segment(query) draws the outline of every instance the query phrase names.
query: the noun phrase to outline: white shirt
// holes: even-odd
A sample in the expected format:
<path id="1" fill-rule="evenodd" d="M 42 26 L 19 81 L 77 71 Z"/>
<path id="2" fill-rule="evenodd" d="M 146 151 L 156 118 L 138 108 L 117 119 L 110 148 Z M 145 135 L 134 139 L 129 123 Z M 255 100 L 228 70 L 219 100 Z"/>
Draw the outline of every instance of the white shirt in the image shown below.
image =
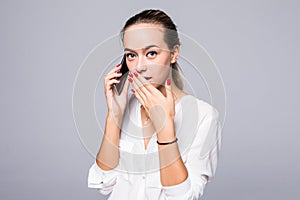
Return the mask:
<path id="1" fill-rule="evenodd" d="M 183 96 L 175 106 L 175 113 L 174 122 L 176 137 L 179 139 L 177 143 L 181 154 L 182 159 L 188 171 L 188 176 L 186 180 L 178 185 L 170 186 L 162 186 L 160 180 L 159 159 L 156 132 L 151 138 L 145 150 L 142 134 L 140 107 L 141 105 L 133 95 L 129 99 L 128 106 L 124 115 L 121 131 L 120 142 L 119 146 L 120 154 L 119 164 L 114 170 L 104 171 L 94 162 L 89 170 L 88 179 L 88 188 L 95 188 L 102 194 L 106 195 L 110 194 L 109 200 L 182 200 L 199 199 L 202 195 L 207 182 L 211 181 L 216 169 L 219 151 L 221 146 L 221 129 L 218 111 L 208 103 L 191 95 Z"/>

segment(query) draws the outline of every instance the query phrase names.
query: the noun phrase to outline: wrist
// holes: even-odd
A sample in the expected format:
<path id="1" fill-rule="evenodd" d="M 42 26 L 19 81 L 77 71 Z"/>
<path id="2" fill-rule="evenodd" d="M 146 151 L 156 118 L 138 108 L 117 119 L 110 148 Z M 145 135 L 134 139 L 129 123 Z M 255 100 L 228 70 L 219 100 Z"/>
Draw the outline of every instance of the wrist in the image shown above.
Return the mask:
<path id="1" fill-rule="evenodd" d="M 123 118 L 123 116 L 118 116 L 113 113 L 109 112 L 108 111 L 106 118 L 106 122 L 109 123 L 113 123 L 117 125 L 119 127 L 121 126 Z"/>
<path id="2" fill-rule="evenodd" d="M 174 140 L 167 142 L 161 142 L 157 140 L 157 144 L 160 145 L 169 145 L 174 143 L 178 141 L 178 138 L 175 138 Z"/>
<path id="3" fill-rule="evenodd" d="M 107 117 L 108 118 L 118 119 L 122 119 L 123 118 L 123 114 L 125 113 L 121 112 L 123 113 L 118 113 L 111 110 L 108 110 Z"/>
<path id="4" fill-rule="evenodd" d="M 174 120 L 169 118 L 170 119 L 167 119 L 162 129 L 158 132 L 157 133 L 157 140 L 160 142 L 169 142 L 175 140 L 176 138 L 175 130 L 174 125 Z"/>

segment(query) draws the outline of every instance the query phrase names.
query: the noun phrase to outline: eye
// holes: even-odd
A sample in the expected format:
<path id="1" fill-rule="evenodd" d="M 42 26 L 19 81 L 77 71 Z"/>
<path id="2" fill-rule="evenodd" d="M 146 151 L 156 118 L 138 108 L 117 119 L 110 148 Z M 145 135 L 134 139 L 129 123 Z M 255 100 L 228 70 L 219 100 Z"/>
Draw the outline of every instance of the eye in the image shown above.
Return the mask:
<path id="1" fill-rule="evenodd" d="M 157 54 L 157 52 L 153 51 L 151 51 L 147 53 L 146 56 L 152 58 L 154 58 Z"/>
<path id="2" fill-rule="evenodd" d="M 134 59 L 135 55 L 131 53 L 127 53 L 126 56 L 129 60 L 130 60 Z"/>

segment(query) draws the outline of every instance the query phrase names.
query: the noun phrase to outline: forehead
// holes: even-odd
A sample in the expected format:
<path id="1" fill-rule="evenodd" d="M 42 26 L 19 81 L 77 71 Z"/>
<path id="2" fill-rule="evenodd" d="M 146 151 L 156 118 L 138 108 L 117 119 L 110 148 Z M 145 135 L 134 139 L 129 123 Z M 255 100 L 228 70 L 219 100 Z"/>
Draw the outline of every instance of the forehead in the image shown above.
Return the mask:
<path id="1" fill-rule="evenodd" d="M 151 24 L 136 24 L 138 25 L 133 25 L 129 27 L 125 30 L 123 44 L 124 42 L 124 48 L 135 49 L 140 49 L 150 45 L 156 45 L 163 49 L 167 49 L 167 45 L 164 40 L 164 30 L 161 25 Z"/>

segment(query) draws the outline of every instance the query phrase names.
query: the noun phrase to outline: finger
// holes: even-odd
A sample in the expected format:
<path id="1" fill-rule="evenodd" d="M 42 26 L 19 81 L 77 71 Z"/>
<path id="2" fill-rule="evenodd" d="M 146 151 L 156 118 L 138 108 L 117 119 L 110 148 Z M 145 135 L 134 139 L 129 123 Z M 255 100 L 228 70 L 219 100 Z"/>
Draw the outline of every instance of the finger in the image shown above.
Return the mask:
<path id="1" fill-rule="evenodd" d="M 169 100 L 173 101 L 173 96 L 171 84 L 171 80 L 169 79 L 168 78 L 165 82 L 166 94 L 166 98 Z"/>
<path id="2" fill-rule="evenodd" d="M 142 97 L 143 101 L 144 103 L 146 98 L 146 97 L 142 90 L 141 90 L 139 85 L 138 85 L 136 81 L 134 81 L 134 74 L 133 77 L 131 73 L 130 78 L 128 78 L 128 79 L 133 86 L 133 87 L 135 91 L 135 93 L 138 93 L 141 99 Z"/>
<path id="3" fill-rule="evenodd" d="M 121 63 L 117 65 L 106 74 L 108 75 L 114 73 L 120 70 L 122 65 L 121 64 Z"/>
<path id="4" fill-rule="evenodd" d="M 149 81 L 143 76 L 139 74 L 136 72 L 134 72 L 135 77 L 140 83 L 144 85 L 144 87 L 148 87 L 147 88 L 150 86 L 152 86 L 153 87 Z"/>
<path id="5" fill-rule="evenodd" d="M 105 93 L 110 92 L 108 91 L 113 91 L 111 92 L 115 93 L 115 89 L 116 90 L 114 86 L 114 84 L 118 83 L 121 81 L 114 79 L 111 80 L 105 85 L 104 90 L 105 88 Z"/>
<path id="6" fill-rule="evenodd" d="M 134 74 L 132 78 L 133 78 L 134 81 L 141 91 L 145 96 L 149 97 L 151 94 L 148 88 L 151 85 L 152 86 L 144 77 L 140 75 L 136 72 L 132 73 Z"/>
<path id="7" fill-rule="evenodd" d="M 145 108 L 145 102 L 144 101 L 141 97 L 139 93 L 133 88 L 132 88 L 131 92 L 132 90 L 132 92 L 138 100 L 142 106 L 143 105 Z"/>
<path id="8" fill-rule="evenodd" d="M 157 89 L 150 83 L 151 82 L 144 77 L 145 76 L 139 75 L 136 77 L 141 83 L 141 85 L 142 83 L 144 87 L 150 92 L 151 92 L 155 89 Z"/>
<path id="9" fill-rule="evenodd" d="M 108 89 L 110 89 L 114 86 L 112 85 L 118 83 L 121 81 L 116 79 L 112 79 L 108 81 L 106 87 Z"/>
<path id="10" fill-rule="evenodd" d="M 161 93 L 157 88 L 152 85 L 150 81 L 145 78 L 144 76 L 138 75 L 137 79 L 141 82 L 148 91 L 150 93 L 153 95 L 161 95 Z"/>
<path id="11" fill-rule="evenodd" d="M 108 74 L 105 76 L 105 80 L 107 81 L 112 79 L 115 78 L 123 76 L 122 75 L 122 73 L 120 72 L 113 72 L 115 73 Z"/>

